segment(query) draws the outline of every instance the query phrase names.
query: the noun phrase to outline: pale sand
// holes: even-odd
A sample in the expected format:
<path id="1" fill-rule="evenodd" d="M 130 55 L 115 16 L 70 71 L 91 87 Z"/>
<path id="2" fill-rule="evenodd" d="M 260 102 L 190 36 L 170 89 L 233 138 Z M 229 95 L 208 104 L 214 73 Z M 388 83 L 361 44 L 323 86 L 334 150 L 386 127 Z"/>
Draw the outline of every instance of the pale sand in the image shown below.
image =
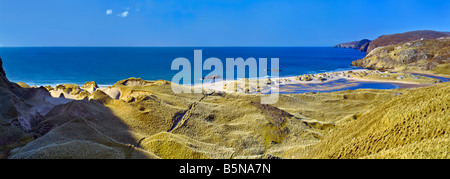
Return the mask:
<path id="1" fill-rule="evenodd" d="M 266 78 L 259 79 L 262 85 L 258 87 L 258 79 L 252 78 L 248 79 L 249 84 L 245 85 L 246 79 L 232 80 L 221 80 L 219 79 L 214 82 L 206 81 L 202 84 L 191 85 L 190 87 L 197 88 L 202 88 L 206 93 L 221 92 L 232 92 L 252 94 L 264 93 L 268 93 L 271 91 L 277 91 L 284 92 L 295 91 L 296 85 L 302 85 L 306 88 L 308 84 L 324 84 L 314 87 L 307 88 L 308 90 L 325 91 L 340 89 L 347 87 L 354 86 L 356 82 L 368 82 L 389 83 L 394 84 L 402 88 L 412 88 L 429 86 L 433 84 L 422 84 L 405 81 L 397 81 L 354 78 L 348 75 L 349 71 L 356 73 L 361 72 L 383 73 L 385 72 L 374 71 L 366 69 L 357 69 L 353 70 L 341 71 L 312 74 L 317 77 L 318 74 L 328 74 L 328 75 L 323 82 L 314 78 L 310 81 L 300 81 L 296 79 L 299 76 L 293 76 L 273 78 Z M 100 90 L 104 92 L 113 99 L 120 99 L 121 91 L 117 88 L 106 86 L 100 86 L 102 87 L 91 89 L 86 89 L 82 88 L 83 91 L 87 91 L 91 94 L 97 90 Z M 66 99 L 80 100 L 77 95 L 72 95 L 61 90 L 51 90 L 50 93 L 52 97 L 57 98 L 63 93 Z M 346 79 L 348 82 L 331 85 L 327 83 L 341 79 Z M 235 85 L 236 83 L 237 89 L 231 91 L 227 86 Z M 267 85 L 268 79 L 270 79 L 271 83 Z M 283 85 L 283 89 L 280 89 L 280 85 Z"/>
<path id="2" fill-rule="evenodd" d="M 55 98 L 59 98 L 62 93 L 64 96 L 64 98 L 71 99 L 77 99 L 77 96 L 76 95 L 72 95 L 63 91 L 64 90 L 51 90 L 50 93 L 51 96 Z"/>
<path id="3" fill-rule="evenodd" d="M 301 81 L 294 79 L 298 76 L 290 76 L 286 77 L 270 78 L 272 82 L 272 84 L 266 86 L 270 89 L 277 89 L 280 85 L 301 84 L 320 84 L 332 81 L 342 79 L 353 79 L 355 78 L 351 78 L 342 76 L 332 76 L 331 78 L 327 78 L 325 82 L 324 82 L 317 80 L 305 81 Z M 212 90 L 220 92 L 227 92 L 227 90 L 223 88 L 226 84 L 229 85 L 235 83 L 233 82 L 242 83 L 244 79 L 239 79 L 241 80 L 226 80 L 220 81 L 220 80 L 213 83 L 209 82 L 205 82 L 203 85 L 203 89 L 207 91 Z M 327 73 L 348 73 L 349 71 L 356 72 L 369 71 L 371 70 L 363 69 L 358 69 L 356 70 L 341 71 L 331 72 L 324 72 Z M 250 86 L 254 85 L 253 88 L 255 88 L 257 79 L 249 79 Z M 202 88 L 202 84 L 197 84 L 192 86 L 195 88 Z M 325 89 L 321 89 L 321 90 L 325 90 L 334 89 L 334 87 L 330 87 Z M 244 89 L 238 87 L 237 91 L 244 91 Z M 267 81 L 267 78 L 262 78 L 261 81 L 263 82 Z M 260 91 L 263 93 L 268 90 L 266 87 L 265 89 Z M 237 85 L 241 86 L 245 85 L 239 84 Z M 318 72 L 317 74 L 313 74 L 315 75 L 319 74 Z"/>
<path id="4" fill-rule="evenodd" d="M 120 97 L 121 93 L 119 89 L 118 88 L 110 87 L 100 87 L 96 90 L 100 90 L 102 91 L 113 99 L 118 100 Z"/>
<path id="5" fill-rule="evenodd" d="M 413 82 L 403 81 L 380 80 L 370 79 L 363 79 L 350 77 L 346 75 L 349 71 L 356 73 L 365 71 L 369 72 L 372 70 L 364 69 L 355 69 L 357 70 L 352 70 L 331 72 L 326 72 L 321 74 L 329 73 L 327 74 L 341 74 L 339 75 L 332 75 L 323 82 L 315 79 L 310 81 L 300 81 L 295 79 L 297 76 L 280 77 L 276 78 L 270 78 L 272 82 L 270 85 L 264 86 L 263 84 L 263 89 L 260 89 L 261 93 L 269 92 L 270 89 L 282 90 L 284 92 L 288 92 L 294 90 L 289 88 L 296 88 L 287 86 L 289 85 L 294 84 L 300 84 L 304 85 L 313 84 L 325 84 L 319 88 L 311 88 L 311 90 L 324 91 L 340 89 L 345 87 L 354 86 L 354 82 L 368 82 L 389 83 L 394 84 L 402 88 L 412 88 L 429 86 L 434 84 L 422 84 Z M 208 91 L 224 92 L 228 92 L 225 85 L 233 85 L 236 81 L 238 89 L 236 91 L 239 93 L 245 93 L 245 89 L 244 78 L 239 80 L 229 80 L 217 81 L 213 83 L 209 82 L 205 82 L 203 85 L 203 90 Z M 341 84 L 337 86 L 333 85 L 329 86 L 325 85 L 329 82 L 334 81 L 340 79 L 344 79 L 348 80 L 348 84 Z M 247 88 L 251 88 L 250 91 L 256 91 L 257 86 L 256 79 L 248 79 L 250 85 L 247 85 Z M 202 84 L 197 84 L 192 86 L 195 88 L 202 88 Z M 285 89 L 279 89 L 279 85 L 284 85 Z M 267 81 L 267 78 L 260 79 L 263 83 Z M 374 73 L 385 73 L 380 71 Z M 319 73 L 312 75 L 317 75 L 321 73 Z M 249 93 L 252 94 L 252 92 Z"/>

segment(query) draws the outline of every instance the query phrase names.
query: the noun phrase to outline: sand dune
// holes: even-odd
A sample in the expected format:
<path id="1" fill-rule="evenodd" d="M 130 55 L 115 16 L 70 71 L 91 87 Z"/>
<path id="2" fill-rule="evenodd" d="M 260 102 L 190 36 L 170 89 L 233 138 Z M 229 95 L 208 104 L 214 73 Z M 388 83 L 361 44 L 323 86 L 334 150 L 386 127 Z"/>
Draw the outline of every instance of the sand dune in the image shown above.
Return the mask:
<path id="1" fill-rule="evenodd" d="M 449 158 L 449 119 L 450 83 L 440 83 L 428 87 L 386 90 L 363 89 L 324 93 L 286 94 L 280 95 L 278 103 L 270 105 L 260 103 L 262 94 L 247 95 L 226 92 L 214 93 L 188 94 L 184 93 L 176 94 L 171 90 L 171 83 L 166 81 L 147 81 L 140 79 L 123 80 L 108 88 L 88 88 L 71 85 L 62 85 L 59 89 L 43 88 L 24 88 L 8 81 L 2 72 L 0 84 L 0 123 L 0 153 L 2 158 L 198 158 L 401 158 Z M 294 79 L 270 79 L 283 83 L 293 83 Z M 365 76 L 364 72 L 353 72 L 344 75 Z M 60 95 L 50 96 L 55 92 L 63 93 L 64 97 Z M 179 88 L 192 88 L 185 85 Z M 321 74 L 322 78 L 328 74 Z"/>

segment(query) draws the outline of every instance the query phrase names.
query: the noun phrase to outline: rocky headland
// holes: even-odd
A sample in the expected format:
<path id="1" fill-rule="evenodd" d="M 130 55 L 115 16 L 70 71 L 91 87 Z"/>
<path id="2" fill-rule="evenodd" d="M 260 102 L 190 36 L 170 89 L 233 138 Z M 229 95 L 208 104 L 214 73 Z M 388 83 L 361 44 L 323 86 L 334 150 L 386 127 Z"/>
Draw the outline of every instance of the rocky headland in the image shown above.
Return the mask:
<path id="1" fill-rule="evenodd" d="M 379 47 L 387 46 L 396 44 L 400 44 L 412 41 L 419 40 L 430 39 L 434 39 L 442 37 L 446 37 L 450 36 L 450 32 L 440 32 L 429 30 L 419 30 L 417 31 L 413 31 L 402 33 L 388 35 L 384 35 L 380 36 L 373 41 L 366 39 L 360 41 L 356 41 L 337 44 L 332 48 L 347 48 L 356 49 L 362 52 L 366 52 L 368 54 L 373 50 Z"/>
<path id="2" fill-rule="evenodd" d="M 421 39 L 390 45 L 378 47 L 372 50 L 365 58 L 352 62 L 352 66 L 358 66 L 371 69 L 386 70 L 397 72 L 420 73 L 445 76 L 450 76 L 450 37 L 440 37 L 435 39 Z"/>
<path id="3" fill-rule="evenodd" d="M 429 30 L 420 30 L 418 31 L 414 31 L 389 35 L 383 35 L 372 41 L 367 46 L 366 54 L 365 58 L 354 61 L 351 65 L 371 69 L 395 72 L 424 74 L 450 77 L 450 68 L 449 64 L 450 60 L 450 32 L 440 32 Z M 339 44 L 333 47 L 340 48 L 355 48 L 358 41 L 354 42 Z"/>

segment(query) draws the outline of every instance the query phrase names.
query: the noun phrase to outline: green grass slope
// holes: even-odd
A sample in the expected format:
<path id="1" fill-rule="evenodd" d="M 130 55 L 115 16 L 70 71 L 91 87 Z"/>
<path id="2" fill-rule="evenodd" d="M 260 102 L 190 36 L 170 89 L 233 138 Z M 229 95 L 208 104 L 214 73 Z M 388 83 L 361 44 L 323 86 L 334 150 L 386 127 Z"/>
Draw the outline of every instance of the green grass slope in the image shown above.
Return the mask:
<path id="1" fill-rule="evenodd" d="M 450 128 L 450 83 L 443 83 L 434 86 L 416 89 L 387 101 L 381 104 L 363 115 L 357 120 L 350 123 L 341 129 L 333 133 L 315 146 L 313 150 L 308 157 L 315 158 L 450 158 L 450 140 L 449 136 Z"/>

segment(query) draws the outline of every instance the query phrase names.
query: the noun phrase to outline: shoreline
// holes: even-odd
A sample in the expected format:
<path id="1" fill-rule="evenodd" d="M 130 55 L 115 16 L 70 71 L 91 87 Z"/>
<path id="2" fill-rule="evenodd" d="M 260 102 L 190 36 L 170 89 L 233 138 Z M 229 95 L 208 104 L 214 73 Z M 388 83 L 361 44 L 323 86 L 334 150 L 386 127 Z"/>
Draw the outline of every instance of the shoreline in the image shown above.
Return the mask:
<path id="1" fill-rule="evenodd" d="M 258 80 L 265 80 L 269 79 L 273 82 L 268 86 L 271 88 L 278 88 L 281 92 L 280 86 L 289 88 L 289 84 L 291 86 L 306 85 L 304 86 L 313 85 L 323 86 L 311 88 L 311 90 L 322 91 L 327 91 L 335 89 L 343 89 L 347 87 L 351 87 L 354 83 L 364 82 L 371 83 L 385 83 L 394 85 L 398 88 L 413 88 L 431 86 L 437 83 L 422 83 L 411 81 L 405 81 L 381 79 L 366 79 L 362 78 L 354 77 L 348 74 L 368 73 L 387 74 L 392 74 L 376 70 L 364 69 L 357 69 L 355 70 L 336 71 L 324 73 L 308 74 L 314 76 L 320 76 L 324 74 L 339 74 L 334 76 L 329 77 L 324 81 L 322 81 L 315 79 L 307 81 L 303 81 L 296 79 L 301 76 L 292 76 L 272 78 L 269 77 L 260 79 Z M 209 82 L 202 84 L 190 85 L 195 88 L 202 88 L 206 90 L 211 90 L 223 92 L 230 92 L 224 87 L 228 84 L 233 84 L 233 82 L 235 86 L 242 86 L 243 81 L 248 81 L 249 84 L 254 83 L 259 79 L 249 79 L 226 80 L 214 82 L 213 83 Z M 249 87 L 244 85 L 244 87 L 236 90 L 235 92 L 239 92 L 244 93 L 250 91 Z M 347 80 L 343 83 L 339 83 L 340 87 L 338 88 L 335 84 L 329 84 L 338 80 Z"/>
<path id="2" fill-rule="evenodd" d="M 44 87 L 48 86 L 53 87 L 60 85 L 68 84 L 72 84 L 80 86 L 80 87 L 84 85 L 84 84 L 71 83 L 69 82 L 58 83 L 36 84 L 31 82 L 29 83 L 22 81 L 14 82 L 15 83 L 24 83 L 32 87 L 36 87 L 37 88 L 41 86 Z M 370 79 L 350 78 L 350 79 L 369 82 L 378 82 L 383 83 L 381 82 L 390 83 L 415 84 L 421 84 L 419 83 L 401 81 L 381 80 Z M 374 69 L 356 69 L 352 70 L 329 71 L 317 73 L 302 74 L 305 75 L 314 75 L 326 73 L 343 73 L 351 71 L 356 72 L 367 71 L 371 71 Z M 424 77 L 430 76 L 430 78 L 434 77 L 437 79 L 441 78 L 445 78 L 450 79 L 450 75 L 446 76 L 447 75 L 440 75 L 416 72 L 406 72 L 404 73 L 409 73 L 415 75 L 422 76 L 426 76 Z M 302 75 L 297 75 L 293 76 L 283 76 L 275 78 L 272 78 L 269 76 L 261 78 L 261 79 L 265 79 L 270 78 L 273 80 L 280 80 L 287 79 L 291 80 Z M 231 80 L 226 80 L 226 79 L 220 81 L 229 83 L 230 82 L 234 82 L 245 79 L 254 80 L 258 79 L 254 77 L 252 78 L 246 78 Z M 111 84 L 98 84 L 97 83 L 98 87 L 103 88 L 112 87 L 117 81 Z M 316 81 L 309 81 L 305 82 L 303 81 L 299 81 L 299 83 L 322 83 L 324 82 Z M 187 86 L 196 87 L 202 84 L 190 84 L 192 85 L 185 85 Z M 142 80 L 149 81 L 159 81 L 157 80 L 148 80 L 144 79 Z M 209 82 L 203 82 L 203 84 L 209 84 Z M 218 81 L 214 83 L 216 83 L 221 82 L 219 81 Z M 399 73 L 397 72 L 391 72 L 394 73 Z M 131 77 L 129 78 L 133 78 L 135 77 Z M 330 81 L 332 80 L 327 79 Z"/>
<path id="3" fill-rule="evenodd" d="M 327 92 L 344 90 L 353 87 L 366 83 L 383 83 L 395 85 L 397 88 L 385 87 L 378 88 L 374 87 L 369 89 L 386 89 L 409 88 L 413 88 L 430 86 L 437 83 L 429 83 L 429 79 L 423 83 L 424 81 L 415 82 L 413 81 L 400 81 L 395 78 L 393 80 L 381 79 L 366 79 L 364 75 L 368 76 L 373 75 L 394 75 L 397 73 L 383 72 L 377 70 L 363 69 L 356 69 L 354 70 L 335 71 L 312 74 L 306 74 L 298 76 L 288 76 L 272 78 L 270 77 L 265 77 L 260 79 L 256 78 L 247 78 L 231 80 L 220 80 L 213 82 L 209 81 L 204 81 L 203 84 L 183 85 L 183 86 L 195 88 L 203 88 L 204 91 L 233 93 L 234 92 L 242 94 L 270 94 L 267 92 L 273 92 L 274 88 L 276 93 L 304 93 L 300 91 L 308 91 Z M 47 85 L 42 87 L 56 88 L 56 86 L 61 85 L 65 86 L 76 85 L 81 88 L 80 90 L 92 93 L 97 90 L 103 91 L 114 99 L 119 99 L 121 93 L 119 89 L 112 87 L 116 83 L 109 85 L 102 84 L 97 86 L 93 91 L 83 88 L 84 85 L 72 84 L 68 83 Z M 56 89 L 49 90 L 52 96 L 57 98 L 62 94 L 67 98 L 74 99 L 78 99 L 79 96 Z M 258 87 L 258 81 L 266 83 Z M 421 78 L 415 77 L 414 79 L 420 80 L 420 79 L 424 80 L 423 75 Z M 226 86 L 234 85 L 235 88 L 229 88 Z M 32 88 L 37 88 L 37 86 L 29 86 Z M 307 80 L 302 79 L 307 76 Z"/>

